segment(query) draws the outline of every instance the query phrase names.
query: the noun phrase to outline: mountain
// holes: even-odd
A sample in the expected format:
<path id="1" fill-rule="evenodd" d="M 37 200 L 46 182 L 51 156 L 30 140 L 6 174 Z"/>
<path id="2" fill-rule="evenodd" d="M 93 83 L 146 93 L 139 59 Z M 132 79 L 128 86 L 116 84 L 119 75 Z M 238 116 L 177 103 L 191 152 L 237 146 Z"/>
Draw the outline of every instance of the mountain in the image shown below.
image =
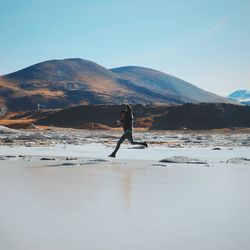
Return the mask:
<path id="1" fill-rule="evenodd" d="M 0 82 L 0 87 L 2 84 L 0 95 L 5 101 L 9 109 L 14 110 L 19 110 L 36 109 L 38 104 L 40 104 L 42 108 L 63 108 L 86 103 L 93 104 L 106 103 L 111 97 L 111 93 L 114 95 L 121 96 L 121 90 L 115 80 L 117 78 L 112 72 L 97 64 L 86 60 L 78 59 L 67 59 L 65 60 L 53 60 L 40 63 L 34 65 L 21 70 L 1 77 Z"/>
<path id="2" fill-rule="evenodd" d="M 229 95 L 228 98 L 233 99 L 231 100 L 235 100 L 243 104 L 250 105 L 250 90 L 238 90 L 234 92 Z"/>
<path id="3" fill-rule="evenodd" d="M 183 103 L 192 102 L 190 103 L 211 102 L 215 103 L 222 102 L 220 103 L 228 102 L 228 100 L 212 93 L 203 90 L 185 81 L 171 75 L 155 70 L 147 68 L 131 66 L 126 66 L 128 67 L 123 67 L 111 69 L 111 71 L 119 75 L 121 79 L 125 79 L 128 81 L 127 86 L 130 82 L 136 85 L 136 86 L 146 88 L 152 91 L 163 94 L 165 96 L 169 96 L 170 99 L 176 100 L 176 99 Z"/>
<path id="4" fill-rule="evenodd" d="M 38 107 L 47 109 L 56 108 L 65 108 L 77 105 L 88 104 L 119 104 L 124 102 L 125 100 L 133 104 L 147 104 L 151 103 L 158 104 L 181 104 L 189 102 L 193 103 L 204 102 L 227 103 L 229 100 L 203 90 L 189 83 L 170 75 L 151 69 L 133 66 L 117 68 L 109 70 L 93 62 L 77 58 L 72 59 L 56 60 L 52 60 L 39 63 L 18 71 L 0 77 L 0 106 L 6 105 L 10 111 L 30 110 L 34 110 Z"/>

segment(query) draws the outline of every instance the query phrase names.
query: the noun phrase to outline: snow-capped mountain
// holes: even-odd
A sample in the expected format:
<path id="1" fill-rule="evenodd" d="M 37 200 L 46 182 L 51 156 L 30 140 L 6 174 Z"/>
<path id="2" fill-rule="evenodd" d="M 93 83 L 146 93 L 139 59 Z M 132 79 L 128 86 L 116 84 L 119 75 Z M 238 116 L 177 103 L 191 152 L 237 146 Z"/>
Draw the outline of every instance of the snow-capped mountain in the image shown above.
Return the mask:
<path id="1" fill-rule="evenodd" d="M 250 90 L 238 90 L 234 92 L 229 95 L 228 98 L 232 99 L 244 104 L 250 105 Z"/>

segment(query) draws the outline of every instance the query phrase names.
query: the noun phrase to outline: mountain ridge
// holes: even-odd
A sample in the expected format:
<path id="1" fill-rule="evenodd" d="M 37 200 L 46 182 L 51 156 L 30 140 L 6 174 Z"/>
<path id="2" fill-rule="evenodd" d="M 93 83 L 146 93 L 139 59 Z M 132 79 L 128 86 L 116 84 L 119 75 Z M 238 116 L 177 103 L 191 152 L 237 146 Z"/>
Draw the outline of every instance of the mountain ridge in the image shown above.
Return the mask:
<path id="1" fill-rule="evenodd" d="M 231 102 L 227 99 L 203 90 L 183 80 L 160 71 L 138 66 L 126 66 L 112 69 L 108 69 L 94 62 L 77 58 L 70 58 L 61 60 L 54 59 L 38 63 L 6 75 L 0 76 L 0 104 L 5 105 L 12 111 L 36 109 L 38 104 L 43 108 L 64 108 L 77 105 L 90 104 L 119 104 L 125 101 L 135 104 L 141 104 L 145 105 L 151 103 L 165 105 L 171 104 L 176 105 L 191 102 L 189 103 L 209 102 L 224 103 Z"/>
<path id="2" fill-rule="evenodd" d="M 111 69 L 113 72 L 122 74 L 122 76 L 129 80 L 131 77 L 135 77 L 139 84 L 144 86 L 148 83 L 157 81 L 157 87 L 161 93 L 165 91 L 166 84 L 167 82 L 168 92 L 166 94 L 178 95 L 182 94 L 182 98 L 183 102 L 196 102 L 217 101 L 218 96 L 210 92 L 204 90 L 190 83 L 172 75 L 156 70 L 148 68 L 137 66 L 125 66 L 122 67 Z M 210 100 L 207 100 L 207 96 L 209 96 Z M 196 94 L 201 96 L 197 98 Z M 152 71 L 154 74 L 152 77 Z M 125 74 L 123 73 L 125 69 Z"/>

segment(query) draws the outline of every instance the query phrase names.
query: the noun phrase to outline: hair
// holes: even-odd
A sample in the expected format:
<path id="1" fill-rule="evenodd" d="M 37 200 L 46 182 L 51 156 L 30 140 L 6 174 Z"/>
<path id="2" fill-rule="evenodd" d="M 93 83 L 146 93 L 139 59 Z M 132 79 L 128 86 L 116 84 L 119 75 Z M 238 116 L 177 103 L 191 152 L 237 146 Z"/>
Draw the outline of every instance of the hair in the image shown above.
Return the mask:
<path id="1" fill-rule="evenodd" d="M 120 115 L 125 114 L 128 112 L 126 110 L 122 110 L 120 113 Z"/>

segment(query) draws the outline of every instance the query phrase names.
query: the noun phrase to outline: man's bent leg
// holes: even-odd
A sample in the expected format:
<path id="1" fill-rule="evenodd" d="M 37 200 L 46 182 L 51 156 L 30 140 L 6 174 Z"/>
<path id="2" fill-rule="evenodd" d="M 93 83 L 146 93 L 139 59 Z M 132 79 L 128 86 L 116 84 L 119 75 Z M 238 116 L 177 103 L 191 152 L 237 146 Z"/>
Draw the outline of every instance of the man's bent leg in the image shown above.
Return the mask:
<path id="1" fill-rule="evenodd" d="M 126 132 L 120 137 L 120 138 L 117 143 L 117 145 L 115 149 L 111 155 L 108 156 L 112 157 L 115 157 L 118 150 L 119 150 L 120 146 L 126 138 L 127 140 L 128 138 L 128 136 Z"/>

